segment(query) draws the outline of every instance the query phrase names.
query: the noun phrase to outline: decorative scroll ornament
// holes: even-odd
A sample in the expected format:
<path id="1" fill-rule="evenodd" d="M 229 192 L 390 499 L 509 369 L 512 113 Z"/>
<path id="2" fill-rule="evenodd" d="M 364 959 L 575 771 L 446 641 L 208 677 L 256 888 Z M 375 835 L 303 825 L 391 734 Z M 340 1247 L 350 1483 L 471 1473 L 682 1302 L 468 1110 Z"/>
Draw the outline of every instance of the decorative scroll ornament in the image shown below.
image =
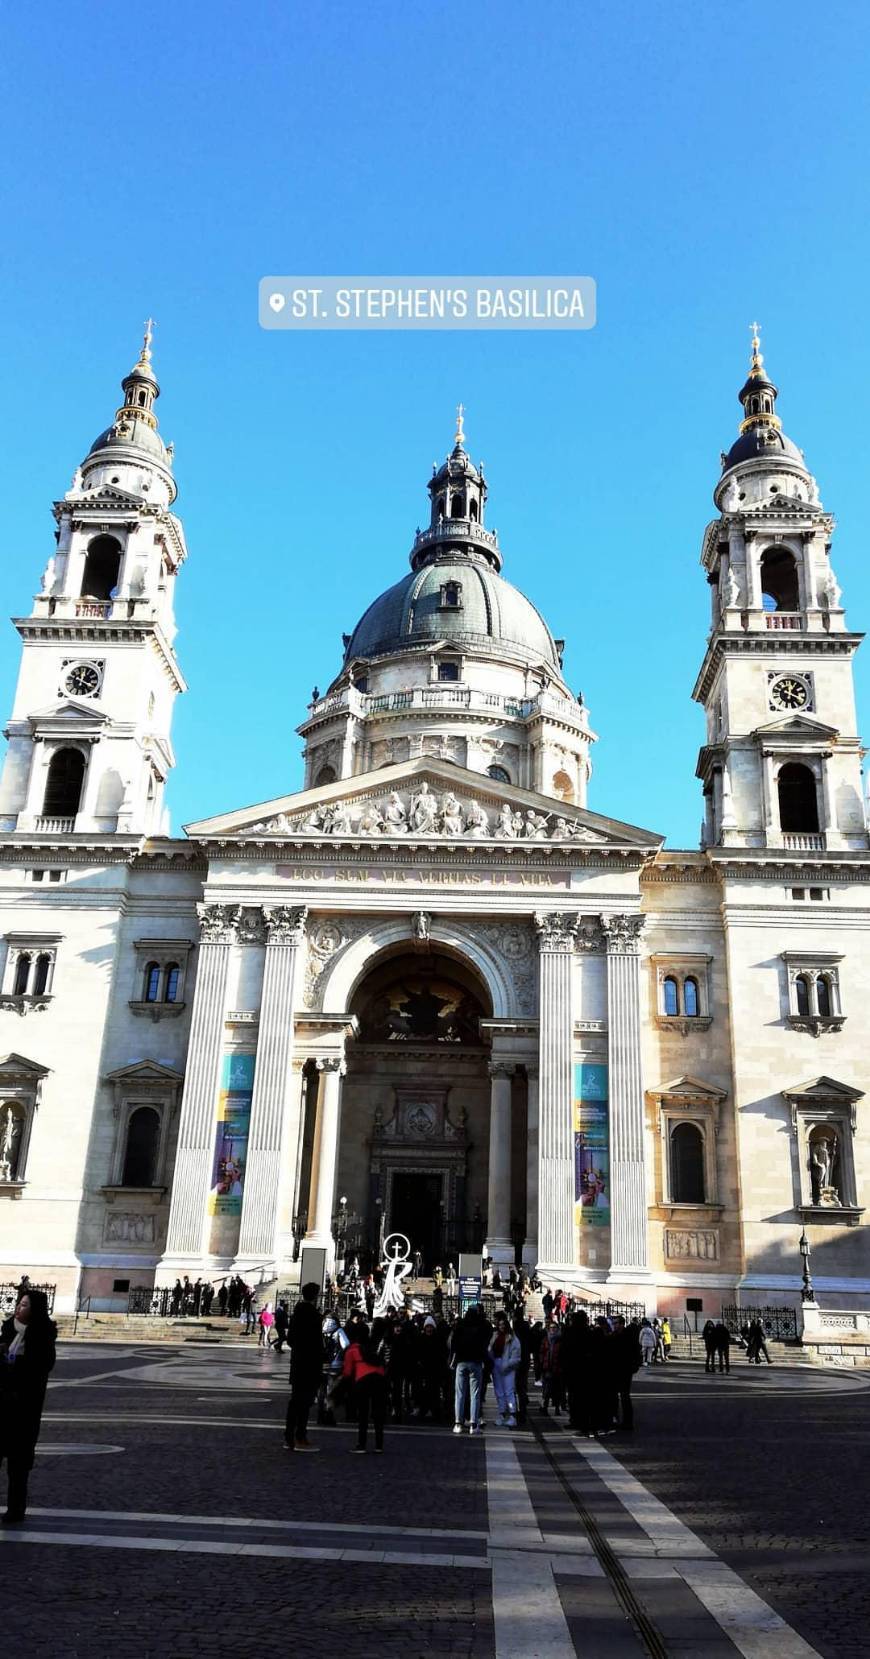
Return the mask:
<path id="1" fill-rule="evenodd" d="M 570 841 L 579 844 L 602 845 L 606 837 L 565 816 L 528 809 L 521 811 L 505 801 L 493 814 L 474 798 L 462 799 L 450 789 L 438 797 L 424 779 L 415 793 L 402 795 L 395 789 L 382 799 L 357 802 L 320 803 L 305 814 L 280 814 L 247 827 L 239 833 L 246 835 L 273 835 L 388 838 L 401 836 L 499 840 Z"/>
<path id="2" fill-rule="evenodd" d="M 579 919 L 576 914 L 560 912 L 535 912 L 533 917 L 534 925 L 538 934 L 540 949 L 544 951 L 556 951 L 567 952 L 573 950 Z"/>
<path id="3" fill-rule="evenodd" d="M 605 938 L 608 953 L 640 954 L 640 936 L 645 925 L 645 917 L 637 915 L 619 914 L 601 917 L 601 928 Z"/>
<path id="4" fill-rule="evenodd" d="M 202 943 L 233 943 L 235 935 L 235 927 L 241 914 L 240 907 L 215 904 L 197 904 L 197 912 L 200 924 Z"/>
<path id="5" fill-rule="evenodd" d="M 298 946 L 305 937 L 305 925 L 308 912 L 306 907 L 275 906 L 277 907 L 264 907 L 263 913 L 267 943 L 271 945 L 287 945 Z"/>

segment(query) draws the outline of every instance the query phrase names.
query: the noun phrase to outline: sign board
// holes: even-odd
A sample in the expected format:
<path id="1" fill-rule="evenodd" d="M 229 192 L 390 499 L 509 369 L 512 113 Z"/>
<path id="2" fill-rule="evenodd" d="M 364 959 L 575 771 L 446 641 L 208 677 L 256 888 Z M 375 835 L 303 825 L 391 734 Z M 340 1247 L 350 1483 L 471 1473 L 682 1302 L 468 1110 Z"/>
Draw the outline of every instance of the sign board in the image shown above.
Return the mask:
<path id="1" fill-rule="evenodd" d="M 458 1286 L 460 1302 L 464 1307 L 480 1304 L 481 1299 L 481 1286 L 482 1282 L 480 1276 L 462 1276 L 459 1281 Z"/>
<path id="2" fill-rule="evenodd" d="M 305 1285 L 312 1282 L 318 1284 L 321 1293 L 324 1289 L 327 1267 L 327 1251 L 321 1247 L 303 1246 L 301 1251 L 300 1274 L 300 1290 Z"/>
<path id="3" fill-rule="evenodd" d="M 482 1273 L 482 1254 L 473 1252 L 461 1252 L 459 1256 L 459 1275 L 460 1279 L 471 1277 L 480 1277 Z"/>
<path id="4" fill-rule="evenodd" d="M 575 1212 L 579 1227 L 604 1227 L 610 1224 L 610 1194 L 608 1088 L 607 1069 L 605 1065 L 584 1062 L 575 1066 L 574 1130 L 575 1166 Z"/>

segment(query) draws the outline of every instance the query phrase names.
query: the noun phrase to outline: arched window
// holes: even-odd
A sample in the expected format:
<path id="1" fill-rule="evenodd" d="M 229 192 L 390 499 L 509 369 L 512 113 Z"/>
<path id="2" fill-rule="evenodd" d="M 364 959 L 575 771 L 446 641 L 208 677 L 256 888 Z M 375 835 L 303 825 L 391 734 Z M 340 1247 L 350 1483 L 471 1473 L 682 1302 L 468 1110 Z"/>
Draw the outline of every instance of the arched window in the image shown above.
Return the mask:
<path id="1" fill-rule="evenodd" d="M 704 1158 L 704 1145 L 702 1132 L 695 1123 L 677 1123 L 671 1131 L 671 1200 L 675 1203 L 700 1204 L 705 1203 Z"/>
<path id="2" fill-rule="evenodd" d="M 816 995 L 818 1014 L 823 1017 L 829 1017 L 832 1013 L 830 985 L 827 979 L 820 974 L 816 980 Z"/>
<path id="3" fill-rule="evenodd" d="M 445 516 L 445 499 L 443 496 L 438 498 L 437 507 L 437 517 L 442 520 Z"/>
<path id="4" fill-rule="evenodd" d="M 120 570 L 121 550 L 119 543 L 110 535 L 99 535 L 89 543 L 85 561 L 81 592 L 82 597 L 103 601 L 110 599 L 117 585 Z"/>
<path id="5" fill-rule="evenodd" d="M 461 494 L 456 494 L 452 497 L 450 517 L 455 518 L 465 518 L 465 505 L 464 498 Z"/>
<path id="6" fill-rule="evenodd" d="M 121 1185 L 128 1187 L 149 1187 L 156 1184 L 157 1163 L 160 1135 L 160 1116 L 155 1108 L 143 1105 L 133 1111 L 128 1122 L 127 1139 Z"/>
<path id="7" fill-rule="evenodd" d="M 761 558 L 760 569 L 763 608 L 768 611 L 796 611 L 800 609 L 800 599 L 797 569 L 793 555 L 784 547 L 774 547 L 766 549 Z"/>
<path id="8" fill-rule="evenodd" d="M 478 508 L 476 499 L 471 499 L 469 506 L 469 516 L 471 520 L 476 522 L 478 519 Z"/>
<path id="9" fill-rule="evenodd" d="M 33 991 L 35 995 L 42 995 L 47 991 L 51 962 L 50 956 L 46 954 L 40 954 L 37 958 L 34 978 Z"/>
<path id="10" fill-rule="evenodd" d="M 149 1002 L 157 1002 L 159 998 L 160 978 L 160 965 L 156 962 L 151 962 L 146 966 L 144 985 L 144 1001 Z"/>
<path id="11" fill-rule="evenodd" d="M 487 775 L 494 780 L 503 783 L 510 784 L 511 778 L 507 769 L 499 765 L 491 765 L 487 770 Z"/>
<path id="12" fill-rule="evenodd" d="M 810 768 L 800 763 L 787 763 L 780 768 L 777 781 L 780 822 L 781 829 L 786 832 L 818 832 L 819 824 L 816 780 Z"/>
<path id="13" fill-rule="evenodd" d="M 669 976 L 664 979 L 663 986 L 663 1003 L 665 1016 L 675 1016 L 679 1014 L 679 997 L 677 980 L 673 976 Z"/>
<path id="14" fill-rule="evenodd" d="M 443 595 L 443 604 L 445 608 L 455 608 L 459 606 L 461 594 L 461 587 L 459 583 L 454 581 L 450 581 L 445 584 L 442 591 Z"/>
<path id="15" fill-rule="evenodd" d="M 798 1016 L 808 1016 L 810 1011 L 809 996 L 809 986 L 807 978 L 803 975 L 799 975 L 795 981 L 795 997 Z"/>
<path id="16" fill-rule="evenodd" d="M 697 982 L 694 978 L 690 977 L 684 981 L 683 990 L 684 1015 L 691 1017 L 697 1017 L 699 1013 L 699 999 Z"/>
<path id="17" fill-rule="evenodd" d="M 314 787 L 320 787 L 337 781 L 335 769 L 329 765 L 324 765 L 319 770 L 315 778 Z"/>
<path id="18" fill-rule="evenodd" d="M 49 763 L 43 808 L 43 815 L 50 817 L 73 818 L 79 810 L 85 767 L 85 757 L 79 749 L 61 748 L 54 753 Z"/>
<path id="19" fill-rule="evenodd" d="M 13 990 L 13 995 L 23 995 L 27 994 L 31 963 L 31 957 L 29 953 L 22 953 L 18 958 L 15 971 Z"/>
<path id="20" fill-rule="evenodd" d="M 165 974 L 164 1002 L 172 1003 L 177 1002 L 180 982 L 180 966 L 176 963 L 170 963 L 166 965 Z"/>

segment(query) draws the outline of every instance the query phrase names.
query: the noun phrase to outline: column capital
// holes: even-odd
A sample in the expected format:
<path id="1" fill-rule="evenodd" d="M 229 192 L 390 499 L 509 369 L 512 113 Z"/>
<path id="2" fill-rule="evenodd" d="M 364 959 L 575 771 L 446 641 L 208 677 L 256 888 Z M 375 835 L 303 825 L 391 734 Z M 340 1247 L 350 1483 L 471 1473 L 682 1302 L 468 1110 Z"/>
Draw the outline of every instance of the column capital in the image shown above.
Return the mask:
<path id="1" fill-rule="evenodd" d="M 198 903 L 197 908 L 201 939 L 203 944 L 220 943 L 233 943 L 235 936 L 235 928 L 241 913 L 239 906 L 234 906 L 211 903 Z"/>
<path id="2" fill-rule="evenodd" d="M 540 951 L 549 951 L 567 954 L 573 952 L 576 933 L 579 923 L 578 913 L 566 912 L 539 912 L 534 912 L 533 921 L 539 940 Z"/>
<path id="3" fill-rule="evenodd" d="M 267 944 L 271 946 L 298 946 L 304 940 L 308 908 L 304 906 L 295 907 L 287 906 L 265 906 L 263 912 Z"/>
<path id="4" fill-rule="evenodd" d="M 488 1072 L 491 1079 L 496 1079 L 511 1078 L 514 1074 L 516 1070 L 516 1065 L 514 1061 L 500 1060 L 494 1060 L 489 1062 L 488 1067 Z"/>
<path id="5" fill-rule="evenodd" d="M 523 1063 L 526 1076 L 529 1081 L 538 1081 L 539 1077 L 539 1063 L 537 1060 L 533 1062 L 528 1061 Z"/>
<path id="6" fill-rule="evenodd" d="M 645 925 L 646 917 L 636 914 L 613 914 L 601 916 L 601 926 L 604 936 L 608 955 L 619 954 L 639 955 L 640 951 L 640 936 Z"/>
<path id="7" fill-rule="evenodd" d="M 317 1056 L 315 1062 L 317 1070 L 321 1072 L 336 1072 L 341 1076 L 346 1075 L 347 1065 L 345 1059 L 339 1056 L 329 1055 L 331 1056 Z"/>

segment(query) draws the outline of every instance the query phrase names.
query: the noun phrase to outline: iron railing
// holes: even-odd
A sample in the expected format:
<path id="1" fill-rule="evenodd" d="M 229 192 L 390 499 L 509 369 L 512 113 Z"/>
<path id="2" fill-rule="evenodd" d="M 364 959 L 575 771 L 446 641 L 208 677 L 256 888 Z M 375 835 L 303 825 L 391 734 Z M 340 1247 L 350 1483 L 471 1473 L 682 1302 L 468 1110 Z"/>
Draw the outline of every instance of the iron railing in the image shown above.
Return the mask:
<path id="1" fill-rule="evenodd" d="M 739 1336 L 743 1328 L 755 1319 L 761 1323 L 765 1337 L 784 1342 L 797 1343 L 799 1339 L 797 1308 L 750 1305 L 727 1305 L 722 1307 L 722 1317 L 732 1336 Z"/>
<path id="2" fill-rule="evenodd" d="M 49 1313 L 53 1313 L 55 1297 L 56 1286 L 43 1283 L 35 1284 L 20 1281 L 16 1283 L 6 1283 L 0 1284 L 0 1315 L 7 1317 L 14 1313 L 20 1296 L 31 1289 L 41 1291 L 46 1295 Z"/>

